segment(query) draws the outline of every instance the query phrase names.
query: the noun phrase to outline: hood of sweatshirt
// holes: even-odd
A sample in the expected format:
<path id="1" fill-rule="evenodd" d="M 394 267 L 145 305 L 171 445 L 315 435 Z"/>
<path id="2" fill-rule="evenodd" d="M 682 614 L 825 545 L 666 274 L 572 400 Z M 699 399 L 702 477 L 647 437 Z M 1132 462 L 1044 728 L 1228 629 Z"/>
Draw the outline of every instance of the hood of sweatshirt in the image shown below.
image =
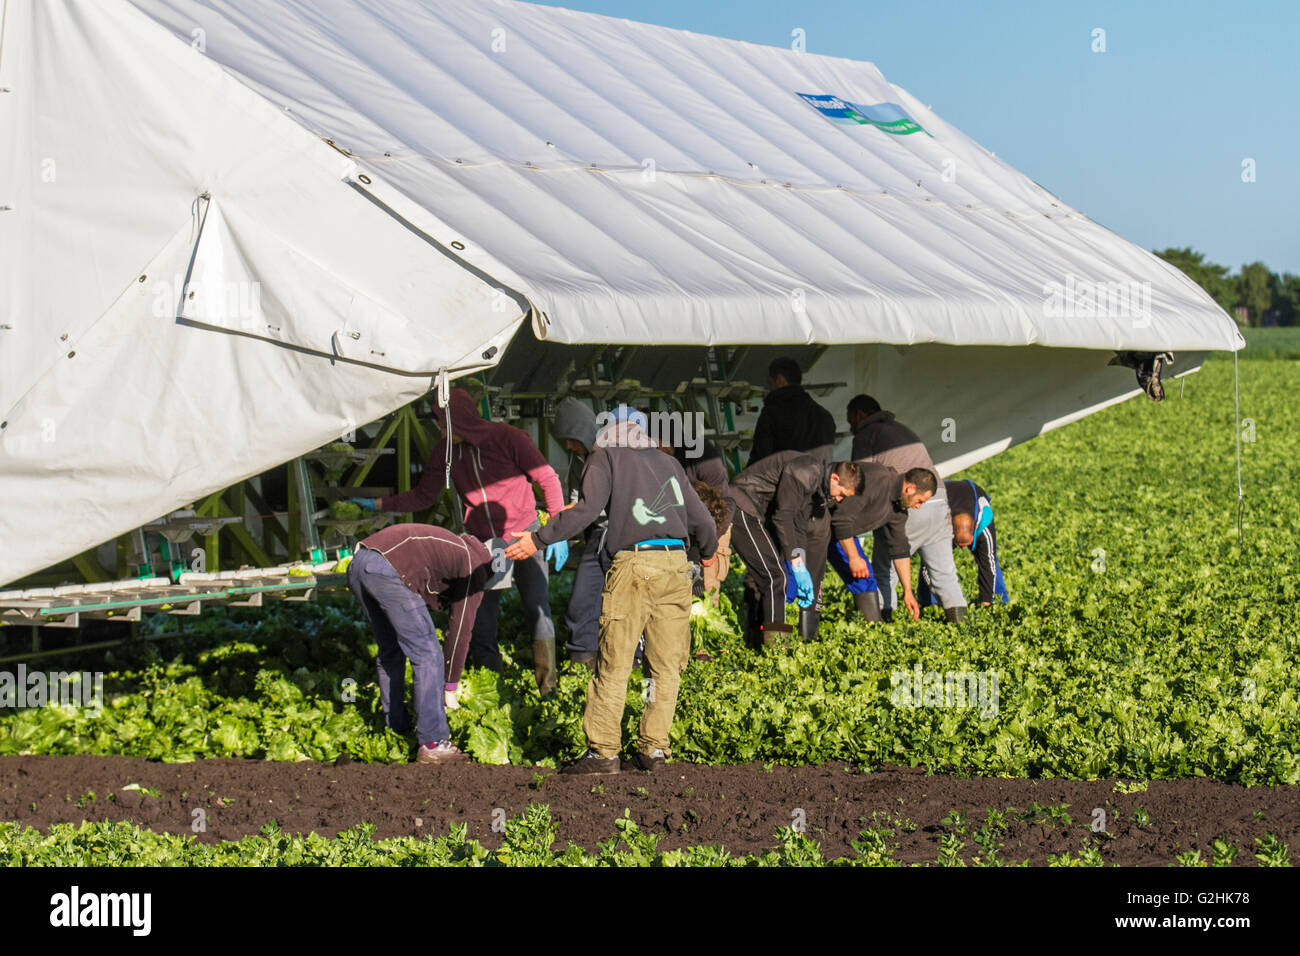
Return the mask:
<path id="1" fill-rule="evenodd" d="M 570 396 L 558 403 L 551 429 L 553 435 L 561 440 L 574 439 L 582 443 L 588 451 L 594 450 L 598 428 L 596 415 L 588 405 L 580 400 Z"/>
<path id="2" fill-rule="evenodd" d="M 452 436 L 462 438 L 471 445 L 479 444 L 486 439 L 491 431 L 491 424 L 483 419 L 474 400 L 466 390 L 458 388 L 451 391 L 449 401 L 450 409 L 443 409 L 434 403 L 433 413 L 445 436 L 447 429 L 447 415 L 450 410 Z"/>

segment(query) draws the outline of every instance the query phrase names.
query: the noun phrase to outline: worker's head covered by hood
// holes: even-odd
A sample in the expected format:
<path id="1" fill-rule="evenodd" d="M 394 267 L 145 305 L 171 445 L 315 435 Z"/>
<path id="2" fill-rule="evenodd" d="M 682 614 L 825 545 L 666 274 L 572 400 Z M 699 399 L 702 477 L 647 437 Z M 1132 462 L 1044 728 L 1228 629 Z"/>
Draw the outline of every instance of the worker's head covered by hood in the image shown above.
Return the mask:
<path id="1" fill-rule="evenodd" d="M 616 447 L 640 449 L 658 447 L 647 432 L 647 417 L 644 413 L 621 403 L 614 411 L 602 411 L 596 418 L 599 429 L 594 439 L 596 448 Z"/>
<path id="2" fill-rule="evenodd" d="M 465 389 L 457 388 L 451 391 L 449 399 L 451 418 L 450 433 L 452 437 L 461 439 L 471 446 L 483 441 L 490 432 L 490 423 L 483 419 L 473 398 Z M 447 411 L 435 403 L 433 413 L 444 434 L 448 434 L 447 419 Z"/>
<path id="3" fill-rule="evenodd" d="M 562 441 L 572 439 L 581 443 L 588 453 L 594 450 L 598 428 L 597 417 L 588 404 L 569 395 L 557 404 L 553 423 L 551 428 L 552 434 Z"/>

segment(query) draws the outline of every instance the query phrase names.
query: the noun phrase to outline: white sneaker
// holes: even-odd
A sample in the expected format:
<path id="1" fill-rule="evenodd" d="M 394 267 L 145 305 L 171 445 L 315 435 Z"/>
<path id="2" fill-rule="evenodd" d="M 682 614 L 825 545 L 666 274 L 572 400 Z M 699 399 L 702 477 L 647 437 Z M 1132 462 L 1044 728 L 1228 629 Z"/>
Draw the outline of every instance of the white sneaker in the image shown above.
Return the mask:
<path id="1" fill-rule="evenodd" d="M 445 710 L 454 710 L 459 708 L 458 695 L 458 691 L 444 691 Z"/>

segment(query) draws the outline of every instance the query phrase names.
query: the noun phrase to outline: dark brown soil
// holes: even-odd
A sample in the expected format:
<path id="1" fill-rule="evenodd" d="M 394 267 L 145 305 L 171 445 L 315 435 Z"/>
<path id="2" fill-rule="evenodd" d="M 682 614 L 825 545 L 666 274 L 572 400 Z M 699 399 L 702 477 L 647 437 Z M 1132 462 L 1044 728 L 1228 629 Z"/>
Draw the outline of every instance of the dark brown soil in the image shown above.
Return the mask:
<path id="1" fill-rule="evenodd" d="M 820 842 L 826 858 L 855 855 L 850 843 L 868 826 L 891 829 L 896 858 L 902 862 L 935 861 L 945 833 L 964 841 L 963 859 L 984 853 L 973 841 L 990 808 L 1010 812 L 1000 854 L 1007 862 L 1047 863 L 1047 856 L 1096 845 L 1110 864 L 1166 866 L 1179 854 L 1197 848 L 1208 861 L 1213 840 L 1221 838 L 1240 850 L 1235 863 L 1254 865 L 1255 839 L 1272 832 L 1300 857 L 1300 787 L 1240 787 L 1201 779 L 1150 782 L 1145 793 L 1116 793 L 1116 782 L 943 777 L 904 767 L 866 774 L 844 765 L 797 767 L 671 765 L 661 772 L 579 777 L 516 767 L 275 763 L 221 758 L 171 766 L 135 758 L 95 756 L 0 756 L 0 817 L 43 829 L 58 822 L 130 821 L 154 831 L 191 834 L 192 810 L 206 810 L 205 841 L 239 839 L 275 819 L 285 832 L 330 835 L 364 821 L 376 825 L 375 838 L 446 833 L 452 823 L 465 822 L 469 836 L 492 848 L 503 839 L 492 823 L 521 813 L 531 802 L 548 804 L 558 825 L 560 847 L 570 841 L 589 849 L 612 836 L 625 807 L 643 830 L 664 836 L 659 848 L 719 844 L 735 855 L 767 850 L 777 843 L 775 830 L 804 820 L 807 834 Z M 1094 834 L 1095 807 L 1105 811 L 1105 834 Z M 158 797 L 121 789 L 131 783 L 159 792 Z M 1150 821 L 1139 828 L 1133 818 L 1142 809 Z M 965 812 L 965 824 L 952 821 L 951 811 Z"/>

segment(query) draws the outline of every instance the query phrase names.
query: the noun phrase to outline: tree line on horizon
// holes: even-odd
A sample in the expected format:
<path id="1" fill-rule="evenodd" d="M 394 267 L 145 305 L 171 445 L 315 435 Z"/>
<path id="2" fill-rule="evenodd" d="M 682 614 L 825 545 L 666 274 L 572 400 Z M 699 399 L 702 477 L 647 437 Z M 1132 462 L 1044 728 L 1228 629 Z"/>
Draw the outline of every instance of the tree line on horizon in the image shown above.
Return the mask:
<path id="1" fill-rule="evenodd" d="M 1244 309 L 1244 324 L 1251 327 L 1300 325 L 1300 275 L 1286 273 L 1276 274 L 1259 261 L 1242 265 L 1237 275 L 1230 274 L 1229 267 L 1206 261 L 1204 255 L 1189 248 L 1170 248 L 1163 250 L 1154 250 L 1154 254 L 1178 268 L 1199 285 L 1228 313 L 1242 323 L 1243 318 L 1237 309 Z"/>

